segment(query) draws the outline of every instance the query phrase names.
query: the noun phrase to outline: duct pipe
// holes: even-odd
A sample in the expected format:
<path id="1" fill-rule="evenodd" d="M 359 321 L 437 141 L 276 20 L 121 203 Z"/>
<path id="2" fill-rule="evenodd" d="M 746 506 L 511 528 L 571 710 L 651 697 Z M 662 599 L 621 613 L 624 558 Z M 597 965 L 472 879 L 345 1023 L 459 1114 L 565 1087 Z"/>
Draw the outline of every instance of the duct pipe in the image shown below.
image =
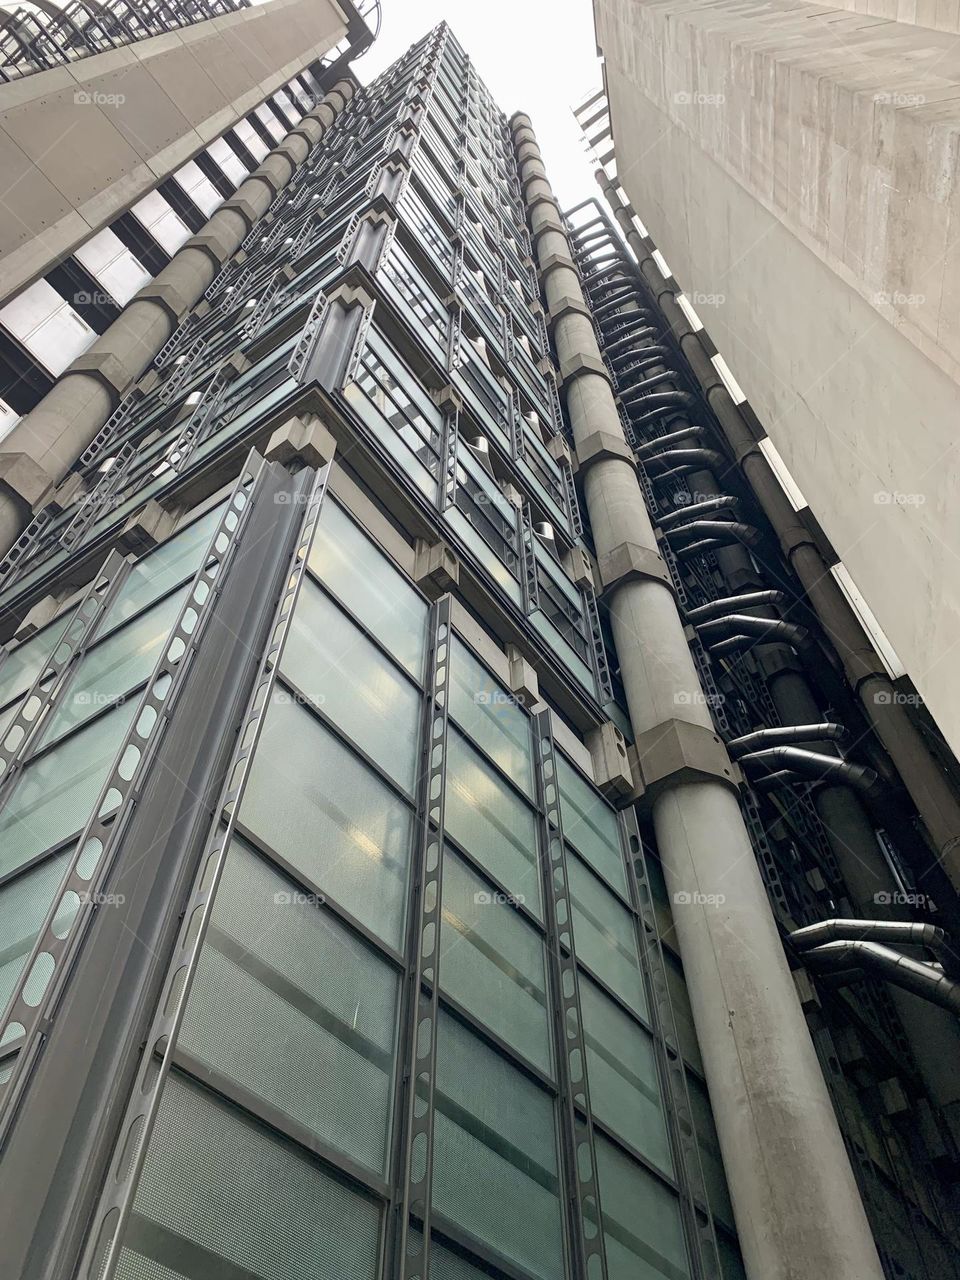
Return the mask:
<path id="1" fill-rule="evenodd" d="M 652 817 L 670 893 L 691 895 L 675 912 L 675 922 L 749 1280 L 796 1280 L 805 1275 L 842 1276 L 847 1280 L 881 1280 L 882 1272 L 820 1067 L 803 1017 L 735 793 L 723 779 L 723 755 L 685 782 L 665 770 L 652 800 Z M 598 559 L 606 578 L 610 616 L 629 713 L 646 768 L 655 768 L 657 738 L 666 731 L 695 737 L 705 756 L 716 737 L 673 595 L 669 586 L 565 232 L 528 117 L 517 114 L 511 122 L 538 265 L 549 311 Z"/>
<path id="2" fill-rule="evenodd" d="M 955 1015 L 960 1015 L 960 983 L 949 978 L 937 968 L 913 960 L 878 943 L 867 941 L 834 941 L 804 953 L 804 960 L 812 966 L 833 972 L 839 969 L 860 968 L 870 973 L 948 1010 Z"/>
<path id="3" fill-rule="evenodd" d="M 8 552 L 33 510 L 66 475 L 106 421 L 119 400 L 153 360 L 185 314 L 201 297 L 225 262 L 233 256 L 248 233 L 354 96 L 354 84 L 343 79 L 288 133 L 194 237 L 187 241 L 159 274 L 139 291 L 97 341 L 74 361 L 39 404 L 4 438 L 0 452 L 0 556 Z"/>
<path id="4" fill-rule="evenodd" d="M 674 290 L 668 285 L 631 220 L 632 209 L 622 202 L 616 183 L 601 168 L 595 173 L 616 221 L 637 260 L 639 268 L 704 393 L 749 484 L 778 537 L 812 607 L 840 656 L 846 675 L 861 700 L 869 723 L 889 754 L 926 827 L 932 843 L 955 888 L 960 889 L 960 804 L 947 778 L 895 694 L 893 686 L 858 619 L 807 530 L 802 525 L 741 412 L 727 390 L 701 340 L 677 302 Z"/>
<path id="5" fill-rule="evenodd" d="M 790 934 L 792 943 L 798 950 L 805 951 L 833 941 L 872 941 L 901 946 L 923 946 L 935 955 L 946 973 L 957 976 L 958 958 L 944 930 L 933 925 L 913 922 L 868 920 L 836 918 L 799 929 Z"/>
<path id="6" fill-rule="evenodd" d="M 696 624 L 726 614 L 743 609 L 782 603 L 786 598 L 785 592 L 774 589 L 763 589 L 730 597 L 718 599 L 688 611 L 686 616 L 689 623 Z M 682 514 L 678 512 L 673 514 L 668 518 L 673 519 Z M 665 521 L 662 517 L 659 524 L 664 525 Z M 714 502 L 718 499 L 709 499 L 705 501 Z M 707 505 L 703 503 L 697 505 L 702 506 Z"/>
<path id="7" fill-rule="evenodd" d="M 827 740 L 834 741 L 841 741 L 847 736 L 844 726 L 828 722 L 823 722 L 818 724 L 796 725 L 759 730 L 731 740 L 727 744 L 727 749 L 733 759 L 737 759 L 750 752 L 767 746 L 786 745 Z"/>
<path id="8" fill-rule="evenodd" d="M 826 779 L 843 782 L 850 787 L 867 795 L 874 795 L 879 784 L 875 770 L 843 760 L 838 757 L 814 752 L 799 747 L 779 746 L 743 755 L 740 759 L 741 766 L 760 765 L 769 770 L 785 768 L 814 781 Z"/>
<path id="9" fill-rule="evenodd" d="M 725 632 L 756 638 L 758 643 L 778 641 L 800 650 L 808 650 L 813 643 L 806 629 L 780 619 L 757 618 L 744 614 L 730 614 L 699 624 L 696 628 L 701 637 L 708 642 L 717 637 L 727 638 Z"/>

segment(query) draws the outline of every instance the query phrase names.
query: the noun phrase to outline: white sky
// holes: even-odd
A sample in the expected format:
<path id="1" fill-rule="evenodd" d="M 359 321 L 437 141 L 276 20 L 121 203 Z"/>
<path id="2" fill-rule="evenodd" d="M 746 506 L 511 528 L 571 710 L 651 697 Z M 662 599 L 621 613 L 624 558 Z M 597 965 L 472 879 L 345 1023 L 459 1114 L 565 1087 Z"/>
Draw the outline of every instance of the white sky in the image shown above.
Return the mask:
<path id="1" fill-rule="evenodd" d="M 601 85 L 600 63 L 595 54 L 592 0 L 382 0 L 383 20 L 380 35 L 369 51 L 354 66 L 362 83 L 371 80 L 438 23 L 445 19 L 506 116 L 519 109 L 530 115 L 556 196 L 564 208 L 599 194 L 571 109 Z"/>

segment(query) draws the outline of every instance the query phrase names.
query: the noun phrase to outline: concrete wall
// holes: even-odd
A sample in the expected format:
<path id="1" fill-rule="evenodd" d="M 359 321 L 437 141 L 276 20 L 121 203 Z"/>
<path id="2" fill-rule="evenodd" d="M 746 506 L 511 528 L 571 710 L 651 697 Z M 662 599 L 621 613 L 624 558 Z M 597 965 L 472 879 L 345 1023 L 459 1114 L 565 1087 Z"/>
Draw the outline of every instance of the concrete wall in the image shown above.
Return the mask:
<path id="1" fill-rule="evenodd" d="M 953 101 L 898 107 L 904 94 L 923 97 L 935 77 L 960 72 L 960 55 L 944 34 L 794 3 L 741 1 L 694 8 L 687 3 L 597 0 L 598 38 L 604 53 L 619 179 L 699 313 L 953 749 L 960 752 L 960 474 L 957 443 L 960 420 L 960 195 L 956 180 L 956 152 L 960 130 L 960 73 Z"/>
<path id="2" fill-rule="evenodd" d="M 140 198 L 306 66 L 322 56 L 346 34 L 346 18 L 335 0 L 271 0 L 267 3 L 0 85 L 0 172 L 3 176 L 0 204 L 0 300 L 18 291 Z"/>

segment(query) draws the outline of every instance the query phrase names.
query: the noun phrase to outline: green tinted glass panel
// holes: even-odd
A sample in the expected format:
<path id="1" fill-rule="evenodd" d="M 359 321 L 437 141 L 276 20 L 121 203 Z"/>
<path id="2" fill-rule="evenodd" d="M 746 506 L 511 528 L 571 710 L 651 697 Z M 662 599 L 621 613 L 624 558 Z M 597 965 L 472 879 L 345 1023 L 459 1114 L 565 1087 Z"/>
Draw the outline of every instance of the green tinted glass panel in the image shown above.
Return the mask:
<path id="1" fill-rule="evenodd" d="M 445 853 L 442 885 L 441 986 L 466 1009 L 545 1072 L 550 1072 L 549 1028 L 546 1007 L 544 956 L 543 943 L 538 933 L 476 875 L 450 849 Z"/>
<path id="2" fill-rule="evenodd" d="M 513 895 L 521 897 L 530 910 L 540 916 L 536 831 L 533 812 L 495 773 L 452 725 L 449 729 L 446 780 L 445 817 L 447 831 L 469 852 Z"/>
<path id="3" fill-rule="evenodd" d="M 616 815 L 601 797 L 562 757 L 558 755 L 557 760 L 562 819 L 564 836 L 605 880 L 625 896 L 627 890 L 626 874 L 620 843 Z"/>
<path id="4" fill-rule="evenodd" d="M 102 630 L 110 629 L 129 619 L 177 585 L 195 574 L 200 567 L 204 555 L 222 516 L 225 504 L 220 504 L 147 554 L 133 566 L 110 608 Z"/>
<path id="5" fill-rule="evenodd" d="M 88 651 L 78 664 L 73 678 L 61 704 L 46 726 L 40 741 L 45 746 L 107 706 L 122 702 L 126 694 L 148 678 L 153 670 L 186 595 L 186 587 L 159 603 Z"/>
<path id="6" fill-rule="evenodd" d="M 83 827 L 90 815 L 135 711 L 135 701 L 115 709 L 60 743 L 26 767 L 8 803 L 0 813 L 0 875 L 14 869 Z"/>
<path id="7" fill-rule="evenodd" d="M 528 796 L 533 796 L 533 777 L 530 722 L 525 713 L 520 710 L 513 695 L 506 692 L 481 663 L 475 659 L 466 646 L 454 638 L 452 646 L 450 712 L 460 726 Z"/>
<path id="8" fill-rule="evenodd" d="M 614 895 L 568 850 L 567 855 L 568 880 L 571 897 L 575 947 L 578 959 L 584 963 L 633 1009 L 643 1016 L 646 1011 L 646 1001 L 637 953 L 636 934 L 632 915 Z"/>
<path id="9" fill-rule="evenodd" d="M 679 1203 L 675 1194 L 613 1144 L 598 1135 L 595 1142 L 598 1178 L 606 1248 L 609 1280 L 685 1280 L 689 1277 Z"/>
<path id="10" fill-rule="evenodd" d="M 344 1280 L 375 1280 L 381 1212 L 376 1204 L 330 1176 L 307 1154 L 175 1072 L 167 1081 L 124 1240 L 124 1249 L 117 1275 L 122 1280 L 213 1280 Z"/>
<path id="11" fill-rule="evenodd" d="M 564 1275 L 553 1100 L 545 1092 L 449 1016 L 441 1016 L 438 1026 L 433 1206 L 440 1213 L 535 1276 L 556 1280 Z"/>
<path id="12" fill-rule="evenodd" d="M 594 1115 L 648 1159 L 669 1174 L 674 1172 L 662 1102 L 654 1047 L 651 1036 L 585 976 L 580 977 L 581 1008 L 586 1046 L 591 1103 Z"/>
<path id="13" fill-rule="evenodd" d="M 44 664 L 52 655 L 74 612 L 72 610 L 11 650 L 8 656 L 0 666 L 0 707 L 14 699 L 21 696 L 30 688 Z"/>
<path id="14" fill-rule="evenodd" d="M 391 945 L 399 947 L 402 934 L 412 821 L 410 809 L 351 751 L 304 708 L 295 704 L 281 690 L 269 709 L 240 812 L 240 820 L 308 878 Z"/>
<path id="15" fill-rule="evenodd" d="M 381 1174 L 385 1172 L 395 1048 L 398 979 L 387 963 L 249 849 L 237 842 L 229 851 L 179 1042 L 182 1048 L 273 1106 L 328 1143 Z"/>
<path id="16" fill-rule="evenodd" d="M 311 580 L 304 581 L 280 667 L 319 708 L 344 730 L 351 739 L 409 792 L 413 789 L 416 775 L 420 708 L 420 693 L 322 591 Z"/>
<path id="17" fill-rule="evenodd" d="M 427 606 L 382 552 L 359 529 L 333 500 L 326 498 L 309 562 L 310 567 L 399 661 L 418 678 L 422 677 Z"/>
<path id="18" fill-rule="evenodd" d="M 49 859 L 0 888 L 0 1012 L 5 1008 L 22 971 L 64 874 L 71 853 L 65 852 Z"/>
<path id="19" fill-rule="evenodd" d="M 701 1080 L 687 1072 L 688 1089 L 703 1173 L 712 1214 L 734 1230 L 734 1219 L 717 1135 L 706 1086 Z"/>

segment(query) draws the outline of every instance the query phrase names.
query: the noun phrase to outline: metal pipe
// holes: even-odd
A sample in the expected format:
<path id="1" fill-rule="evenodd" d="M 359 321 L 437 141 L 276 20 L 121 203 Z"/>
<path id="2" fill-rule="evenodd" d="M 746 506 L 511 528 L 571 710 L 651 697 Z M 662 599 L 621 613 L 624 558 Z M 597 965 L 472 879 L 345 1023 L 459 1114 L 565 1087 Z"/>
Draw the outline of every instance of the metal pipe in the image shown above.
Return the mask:
<path id="1" fill-rule="evenodd" d="M 765 769 L 788 768 L 804 777 L 818 781 L 825 779 L 842 781 L 854 789 L 869 795 L 874 794 L 878 784 L 878 776 L 875 771 L 867 767 L 854 764 L 836 757 L 814 752 L 799 747 L 779 746 L 743 755 L 739 761 L 742 767 L 761 765 Z"/>
<path id="2" fill-rule="evenodd" d="M 700 516 L 719 511 L 735 510 L 740 506 L 739 499 L 732 495 L 723 495 L 704 499 L 700 501 L 657 516 L 659 527 L 665 531 Z M 671 433 L 677 437 L 686 436 L 685 432 Z M 640 457 L 640 450 L 635 450 Z"/>
<path id="3" fill-rule="evenodd" d="M 780 619 L 757 618 L 744 614 L 729 614 L 697 625 L 697 631 L 706 640 L 714 637 L 727 638 L 722 634 L 726 630 L 732 630 L 736 634 L 760 639 L 777 640 L 800 650 L 808 649 L 812 643 L 807 629 Z"/>
<path id="4" fill-rule="evenodd" d="M 706 776 L 682 782 L 677 772 L 664 777 L 652 801 L 652 819 L 670 894 L 687 898 L 673 913 L 699 1038 L 749 1280 L 790 1280 L 802 1274 L 881 1280 L 882 1272 L 826 1086 L 807 1030 L 737 799 L 727 783 Z M 608 586 L 608 608 L 629 714 L 636 734 L 657 733 L 678 719 L 714 740 L 713 725 L 672 592 L 660 576 L 627 574 Z M 511 122 L 546 304 L 558 312 L 563 299 L 586 302 L 566 234 L 527 116 L 515 115 Z M 577 309 L 563 307 L 553 331 L 560 363 L 576 369 L 563 386 L 575 446 L 580 447 L 599 430 L 622 438 L 621 420 L 597 342 L 593 323 Z M 596 458 L 581 472 L 584 495 L 599 562 L 629 543 L 656 559 L 657 543 L 634 465 L 625 458 Z M 679 402 L 659 395 L 658 411 Z M 723 899 L 704 904 L 712 890 Z"/>
<path id="5" fill-rule="evenodd" d="M 690 438 L 699 439 L 705 435 L 705 429 L 700 426 L 691 426 L 680 430 L 671 432 L 640 445 L 634 451 L 637 457 L 644 461 L 654 456 L 663 448 Z"/>
<path id="6" fill-rule="evenodd" d="M 835 918 L 793 931 L 789 937 L 796 948 L 803 951 L 834 941 L 873 941 L 901 946 L 923 946 L 935 954 L 946 972 L 956 974 L 958 969 L 958 956 L 943 929 L 930 924 L 898 921 Z"/>
<path id="7" fill-rule="evenodd" d="M 730 740 L 727 744 L 727 749 L 733 759 L 738 759 L 743 755 L 763 747 L 829 740 L 834 741 L 841 741 L 848 735 L 843 725 L 829 722 L 815 724 L 783 726 L 758 730 Z"/>
<path id="8" fill-rule="evenodd" d="M 762 540 L 760 533 L 754 527 L 740 521 L 695 520 L 690 523 L 667 530 L 668 540 L 678 539 L 691 535 L 725 541 L 735 540 L 749 546 L 758 545 Z"/>
<path id="9" fill-rule="evenodd" d="M 804 962 L 816 968 L 822 967 L 829 972 L 856 966 L 944 1008 L 956 1015 L 960 1015 L 960 983 L 949 978 L 939 970 L 911 959 L 876 942 L 864 941 L 835 941 L 804 953 Z"/>
<path id="10" fill-rule="evenodd" d="M 726 467 L 727 463 L 723 456 L 711 450 L 702 449 L 671 450 L 644 460 L 644 464 L 651 478 L 661 478 L 677 467 L 714 469 L 718 467 Z"/>
<path id="11" fill-rule="evenodd" d="M 765 589 L 719 599 L 687 611 L 687 620 L 694 624 L 714 618 L 721 615 L 751 607 L 783 603 L 786 599 L 786 594 L 779 590 Z M 661 517 L 661 528 L 665 522 Z"/>
<path id="12" fill-rule="evenodd" d="M 861 701 L 869 723 L 891 757 L 919 813 L 941 862 L 955 887 L 960 888 L 960 802 L 904 706 L 895 697 L 893 686 L 860 622 L 809 534 L 801 527 L 796 514 L 744 416 L 724 384 L 698 332 L 694 330 L 632 222 L 632 209 L 622 202 L 616 183 L 600 168 L 595 173 L 617 223 L 636 258 L 639 271 L 677 341 L 756 498 L 778 536 L 813 609 L 841 659 L 847 677 Z"/>

